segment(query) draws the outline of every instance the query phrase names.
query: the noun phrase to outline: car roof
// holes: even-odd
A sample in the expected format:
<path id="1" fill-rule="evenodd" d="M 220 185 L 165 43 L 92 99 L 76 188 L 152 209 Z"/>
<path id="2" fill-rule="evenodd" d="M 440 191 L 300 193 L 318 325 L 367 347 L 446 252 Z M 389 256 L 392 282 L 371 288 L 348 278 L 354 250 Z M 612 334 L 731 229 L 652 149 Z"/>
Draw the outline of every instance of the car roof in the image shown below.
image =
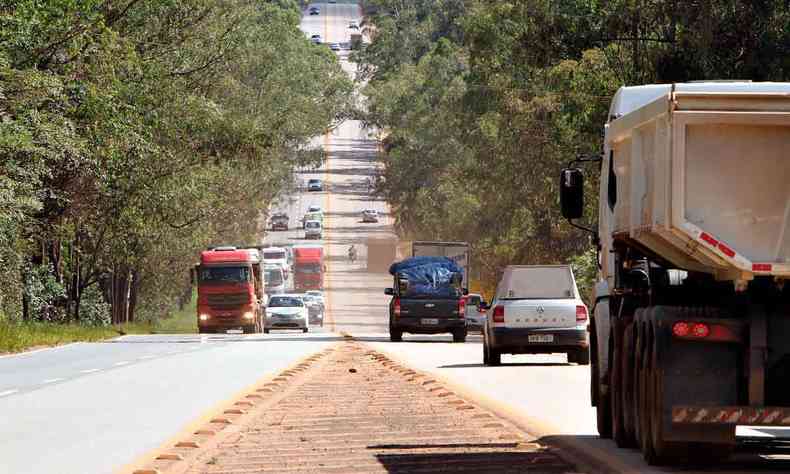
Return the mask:
<path id="1" fill-rule="evenodd" d="M 314 223 L 319 225 L 320 227 L 321 223 L 321 222 L 317 220 L 309 220 L 305 221 L 305 224 L 309 224 Z"/>

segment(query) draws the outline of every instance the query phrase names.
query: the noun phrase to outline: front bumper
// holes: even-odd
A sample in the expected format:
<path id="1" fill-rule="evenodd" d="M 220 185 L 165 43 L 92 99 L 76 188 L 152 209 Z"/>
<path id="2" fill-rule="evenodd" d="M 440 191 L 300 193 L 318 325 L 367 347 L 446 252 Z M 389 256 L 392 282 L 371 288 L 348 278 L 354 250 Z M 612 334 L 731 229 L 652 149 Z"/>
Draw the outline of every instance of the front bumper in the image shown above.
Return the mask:
<path id="1" fill-rule="evenodd" d="M 493 348 L 505 353 L 516 354 L 535 354 L 560 352 L 589 347 L 589 337 L 586 327 L 579 326 L 570 328 L 516 328 L 494 327 L 489 337 L 489 342 Z M 530 336 L 546 336 L 553 335 L 553 342 L 530 342 Z"/>
<path id="2" fill-rule="evenodd" d="M 303 329 L 308 327 L 306 320 L 302 318 L 290 318 L 272 317 L 268 317 L 264 324 L 264 329 Z"/>
<path id="3" fill-rule="evenodd" d="M 423 324 L 423 320 L 431 318 L 409 317 L 399 317 L 391 323 L 391 328 L 414 334 L 435 334 L 451 332 L 455 330 L 466 328 L 466 321 L 462 318 L 435 318 L 438 324 Z"/>
<path id="4" fill-rule="evenodd" d="M 217 330 L 240 329 L 254 325 L 255 323 L 255 319 L 247 319 L 240 315 L 210 315 L 209 319 L 205 321 L 198 319 L 198 326 L 200 330 Z"/>

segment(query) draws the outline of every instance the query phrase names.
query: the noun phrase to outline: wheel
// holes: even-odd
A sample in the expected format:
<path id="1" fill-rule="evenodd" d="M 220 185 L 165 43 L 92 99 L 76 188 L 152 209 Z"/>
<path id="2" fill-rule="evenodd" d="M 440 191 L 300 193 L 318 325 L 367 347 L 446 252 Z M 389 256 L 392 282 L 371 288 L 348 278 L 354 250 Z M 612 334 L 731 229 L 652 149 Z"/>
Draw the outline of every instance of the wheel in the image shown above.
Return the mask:
<path id="1" fill-rule="evenodd" d="M 489 360 L 488 356 L 487 344 L 484 343 L 483 346 L 483 365 L 489 365 Z"/>
<path id="2" fill-rule="evenodd" d="M 270 329 L 266 328 L 264 328 L 263 332 L 265 333 L 263 334 L 268 334 L 270 333 Z"/>
<path id="3" fill-rule="evenodd" d="M 210 334 L 214 332 L 214 330 L 210 328 L 206 328 L 200 327 L 199 330 L 199 334 Z"/>
<path id="4" fill-rule="evenodd" d="M 462 343 L 466 341 L 467 333 L 466 327 L 462 329 L 460 329 L 453 331 L 452 336 L 453 334 L 453 342 L 458 343 Z"/>
<path id="5" fill-rule="evenodd" d="M 484 349 L 487 353 L 487 357 L 483 358 L 487 360 L 486 365 L 491 366 L 497 366 L 501 365 L 501 352 L 497 350 L 492 349 L 488 343 L 484 342 Z"/>
<path id="6" fill-rule="evenodd" d="M 308 333 L 309 329 L 310 328 L 303 328 L 302 331 L 304 333 Z"/>
<path id="7" fill-rule="evenodd" d="M 618 336 L 619 332 L 614 329 L 610 340 L 613 341 L 612 350 L 610 357 L 610 381 L 611 405 L 612 427 L 612 437 L 618 447 L 623 448 L 631 448 L 636 447 L 635 440 L 629 434 L 626 428 L 626 419 L 625 412 L 627 408 L 624 403 L 625 393 L 629 390 L 626 384 L 625 369 L 627 365 L 627 360 L 631 355 L 627 350 L 622 336 Z M 627 332 L 628 328 L 624 330 Z"/>
<path id="8" fill-rule="evenodd" d="M 252 334 L 256 332 L 256 324 L 252 324 L 254 325 L 250 325 L 244 326 L 243 331 L 244 334 Z"/>
<path id="9" fill-rule="evenodd" d="M 402 340 L 403 333 L 402 331 L 391 328 L 390 329 L 390 341 L 393 342 L 401 342 Z"/>
<path id="10" fill-rule="evenodd" d="M 590 355 L 589 350 L 583 348 L 572 350 L 567 352 L 567 359 L 568 363 L 575 363 L 579 365 L 590 365 Z"/>

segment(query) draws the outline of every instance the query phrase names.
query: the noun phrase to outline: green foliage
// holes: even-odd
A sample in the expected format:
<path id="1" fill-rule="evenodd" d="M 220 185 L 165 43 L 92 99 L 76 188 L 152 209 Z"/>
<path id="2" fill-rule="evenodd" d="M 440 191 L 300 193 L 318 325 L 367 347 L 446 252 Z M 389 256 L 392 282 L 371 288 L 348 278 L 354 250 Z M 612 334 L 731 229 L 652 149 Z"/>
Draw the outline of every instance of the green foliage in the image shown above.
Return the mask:
<path id="1" fill-rule="evenodd" d="M 466 240 L 474 246 L 475 267 L 481 269 L 482 287 L 490 287 L 506 264 L 574 263 L 583 296 L 587 297 L 596 269 L 587 234 L 568 226 L 558 212 L 557 184 L 559 169 L 580 154 L 599 154 L 610 99 L 621 85 L 696 79 L 730 79 L 785 80 L 789 79 L 790 11 L 787 2 L 727 2 L 716 0 L 689 2 L 614 1 L 608 2 L 530 0 L 445 2 L 373 0 L 376 13 L 365 21 L 374 41 L 357 55 L 368 95 L 365 119 L 385 135 L 379 191 L 391 204 L 400 234 L 408 238 Z M 587 217 L 595 225 L 597 175 L 591 168 L 588 181 Z"/>
<path id="2" fill-rule="evenodd" d="M 14 317 L 21 316 L 23 295 L 38 299 L 39 287 L 24 289 L 25 282 L 58 282 L 63 292 L 29 303 L 27 319 L 49 319 L 53 311 L 62 319 L 98 324 L 106 320 L 104 304 L 110 303 L 113 323 L 136 319 L 153 321 L 170 311 L 177 296 L 188 290 L 187 272 L 199 250 L 214 242 L 257 242 L 261 211 L 285 190 L 296 167 L 318 163 L 322 154 L 309 148 L 309 141 L 345 113 L 352 86 L 333 54 L 311 45 L 299 29 L 300 9 L 293 0 L 267 1 L 238 0 L 42 1 L 0 2 L 0 265 L 0 311 Z M 33 273 L 27 268 L 44 268 L 46 274 Z"/>

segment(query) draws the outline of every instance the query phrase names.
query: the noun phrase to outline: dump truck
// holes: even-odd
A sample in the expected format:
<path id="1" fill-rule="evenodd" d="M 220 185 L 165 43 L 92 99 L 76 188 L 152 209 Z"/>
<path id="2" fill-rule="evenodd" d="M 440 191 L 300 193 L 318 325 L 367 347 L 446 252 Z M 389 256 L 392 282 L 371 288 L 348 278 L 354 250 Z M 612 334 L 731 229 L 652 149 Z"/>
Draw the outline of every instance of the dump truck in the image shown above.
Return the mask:
<path id="1" fill-rule="evenodd" d="M 195 266 L 193 276 L 198 288 L 197 316 L 197 324 L 200 333 L 211 333 L 229 330 L 239 329 L 246 333 L 254 333 L 262 331 L 266 305 L 265 278 L 260 251 L 256 248 L 239 248 L 232 246 L 220 246 L 201 252 L 199 265 Z"/>
<path id="2" fill-rule="evenodd" d="M 294 256 L 293 273 L 293 281 L 295 290 L 300 292 L 307 290 L 318 290 L 323 289 L 324 263 L 323 248 L 319 246 L 298 245 L 293 247 Z"/>
<path id="3" fill-rule="evenodd" d="M 591 230 L 598 245 L 599 268 L 591 324 L 591 396 L 601 437 L 613 437 L 619 447 L 639 448 L 649 465 L 701 462 L 727 457 L 736 443 L 736 427 L 790 426 L 790 392 L 786 389 L 790 368 L 790 124 L 790 83 L 709 82 L 623 87 L 614 95 L 605 129 L 602 156 L 577 157 L 560 174 L 559 187 L 562 212 L 575 226 Z M 600 167 L 597 231 L 584 224 L 584 168 L 591 163 Z"/>

